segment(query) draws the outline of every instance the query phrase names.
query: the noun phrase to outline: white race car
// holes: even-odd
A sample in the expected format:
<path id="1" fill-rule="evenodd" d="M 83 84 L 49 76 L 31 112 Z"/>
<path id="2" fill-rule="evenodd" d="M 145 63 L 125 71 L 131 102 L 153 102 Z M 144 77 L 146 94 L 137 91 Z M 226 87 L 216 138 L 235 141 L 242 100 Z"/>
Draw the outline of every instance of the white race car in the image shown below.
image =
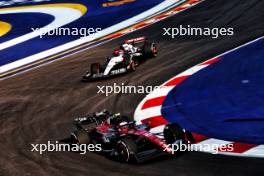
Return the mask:
<path id="1" fill-rule="evenodd" d="M 133 39 L 127 40 L 125 41 L 121 44 L 119 49 L 114 50 L 113 55 L 113 56 L 107 58 L 105 63 L 104 64 L 96 63 L 91 64 L 90 69 L 83 77 L 82 81 L 88 81 L 96 79 L 105 78 L 111 76 L 120 74 L 125 73 L 131 71 L 135 71 L 136 67 L 143 61 L 149 58 L 152 58 L 157 56 L 157 47 L 155 43 L 154 42 L 150 42 L 145 38 L 147 37 L 139 37 Z"/>

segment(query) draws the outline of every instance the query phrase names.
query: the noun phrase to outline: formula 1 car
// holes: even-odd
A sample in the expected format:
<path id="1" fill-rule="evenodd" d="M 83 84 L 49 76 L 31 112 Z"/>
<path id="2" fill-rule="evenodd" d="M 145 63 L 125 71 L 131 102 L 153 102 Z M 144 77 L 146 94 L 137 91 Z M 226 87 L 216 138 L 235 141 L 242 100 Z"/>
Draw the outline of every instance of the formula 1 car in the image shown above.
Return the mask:
<path id="1" fill-rule="evenodd" d="M 71 141 L 75 144 L 101 144 L 102 149 L 100 153 L 104 155 L 109 157 L 114 158 L 121 162 L 142 162 L 161 155 L 174 154 L 170 144 L 177 145 L 186 140 L 185 132 L 179 125 L 175 124 L 170 124 L 166 125 L 162 134 L 157 134 L 150 132 L 150 126 L 147 124 L 143 124 L 137 125 L 134 121 L 130 120 L 126 117 L 119 114 L 114 114 L 106 110 L 102 110 L 104 111 L 97 112 L 82 118 L 78 118 L 74 120 L 74 124 L 75 128 L 71 134 Z"/>
<path id="2" fill-rule="evenodd" d="M 104 64 L 96 63 L 91 64 L 90 69 L 90 71 L 87 71 L 82 80 L 87 81 L 96 79 L 103 78 L 124 73 L 131 71 L 135 71 L 136 67 L 137 66 L 145 60 L 149 58 L 152 58 L 157 56 L 157 47 L 155 43 L 154 42 L 150 42 L 145 38 L 147 37 L 141 37 L 132 39 L 124 41 L 121 45 L 119 49 L 114 50 L 113 55 L 113 56 L 107 58 Z"/>

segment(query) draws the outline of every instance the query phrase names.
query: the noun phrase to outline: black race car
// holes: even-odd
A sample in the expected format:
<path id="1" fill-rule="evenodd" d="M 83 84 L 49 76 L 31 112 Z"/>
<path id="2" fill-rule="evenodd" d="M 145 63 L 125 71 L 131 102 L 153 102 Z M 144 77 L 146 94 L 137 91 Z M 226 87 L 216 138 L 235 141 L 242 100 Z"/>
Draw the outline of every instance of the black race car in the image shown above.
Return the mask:
<path id="1" fill-rule="evenodd" d="M 180 126 L 176 124 L 168 124 L 164 129 L 163 133 L 156 134 L 151 132 L 148 124 L 144 124 L 136 125 L 135 122 L 130 120 L 126 117 L 116 114 L 111 113 L 108 111 L 104 110 L 99 112 L 91 114 L 86 117 L 82 118 L 78 118 L 74 120 L 74 124 L 75 128 L 71 134 L 71 141 L 76 144 L 101 144 L 102 150 L 100 153 L 106 156 L 117 159 L 122 162 L 128 162 L 132 161 L 141 162 L 161 155 L 168 154 L 174 154 L 173 150 L 169 144 L 173 144 L 176 145 L 182 142 L 186 142 L 186 138 L 184 130 Z"/>
<path id="2" fill-rule="evenodd" d="M 140 37 L 138 38 L 127 40 L 125 41 L 121 44 L 119 49 L 114 50 L 113 55 L 113 56 L 107 58 L 104 64 L 96 63 L 91 64 L 90 69 L 90 71 L 86 72 L 82 79 L 84 81 L 88 81 L 96 79 L 103 78 L 124 73 L 131 71 L 135 71 L 136 68 L 140 63 L 148 58 L 156 57 L 157 55 L 157 47 L 155 43 L 154 42 L 150 42 L 144 37 Z"/>

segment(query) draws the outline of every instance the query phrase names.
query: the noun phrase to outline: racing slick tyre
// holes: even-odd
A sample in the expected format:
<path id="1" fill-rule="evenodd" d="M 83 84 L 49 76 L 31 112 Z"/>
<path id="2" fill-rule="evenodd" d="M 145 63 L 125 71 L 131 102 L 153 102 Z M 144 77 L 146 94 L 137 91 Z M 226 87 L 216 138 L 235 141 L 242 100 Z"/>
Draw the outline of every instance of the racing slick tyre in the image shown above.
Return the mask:
<path id="1" fill-rule="evenodd" d="M 129 162 L 134 161 L 132 160 L 136 158 L 136 156 L 138 149 L 137 144 L 132 139 L 128 138 L 124 139 L 123 139 L 117 142 L 116 150 L 118 155 L 118 160 L 121 162 Z"/>
<path id="2" fill-rule="evenodd" d="M 101 66 L 99 63 L 94 63 L 92 64 L 91 65 L 91 75 L 97 74 L 101 72 L 100 71 L 101 69 L 100 70 Z"/>
<path id="3" fill-rule="evenodd" d="M 89 135 L 86 131 L 82 130 L 78 130 L 74 131 L 71 135 L 71 139 L 72 143 L 79 144 L 79 145 L 82 144 L 90 144 L 91 142 L 91 140 Z"/>
<path id="4" fill-rule="evenodd" d="M 143 47 L 143 54 L 147 57 L 156 57 L 157 55 L 157 47 L 155 43 L 154 42 L 150 43 L 151 42 L 145 42 L 144 46 Z"/>
<path id="5" fill-rule="evenodd" d="M 136 70 L 135 61 L 132 59 L 131 58 L 130 54 L 125 53 L 123 57 L 124 57 L 124 62 L 123 60 L 124 67 L 128 68 L 126 69 L 132 72 Z"/>
<path id="6" fill-rule="evenodd" d="M 133 58 L 132 59 L 130 55 L 126 53 L 123 57 L 124 57 L 124 67 L 126 67 L 128 71 L 132 71 L 130 72 L 136 71 L 136 64 Z"/>
<path id="7" fill-rule="evenodd" d="M 133 61 L 132 61 L 129 66 L 129 69 L 131 72 L 136 71 L 136 63 Z"/>
<path id="8" fill-rule="evenodd" d="M 182 128 L 177 124 L 173 123 L 174 124 L 169 124 L 165 126 L 163 134 L 164 134 L 164 138 L 167 144 L 172 144 L 176 141 L 179 140 L 183 140 L 184 138 L 184 133 Z"/>

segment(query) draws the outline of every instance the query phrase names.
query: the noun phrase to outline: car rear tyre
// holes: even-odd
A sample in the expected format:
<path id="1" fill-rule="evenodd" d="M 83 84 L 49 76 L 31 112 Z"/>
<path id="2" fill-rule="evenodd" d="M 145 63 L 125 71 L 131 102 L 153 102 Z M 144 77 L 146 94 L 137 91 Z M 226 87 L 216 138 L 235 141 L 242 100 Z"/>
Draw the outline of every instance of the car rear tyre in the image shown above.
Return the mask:
<path id="1" fill-rule="evenodd" d="M 134 61 L 133 60 L 130 64 L 130 71 L 132 72 L 136 71 L 136 65 Z"/>
<path id="2" fill-rule="evenodd" d="M 121 162 L 131 162 L 134 158 L 135 160 L 135 157 L 137 153 L 137 146 L 135 142 L 131 139 L 123 139 L 119 141 L 118 140 L 116 151 L 117 149 L 118 156 L 118 160 Z"/>
<path id="3" fill-rule="evenodd" d="M 82 144 L 90 144 L 91 142 L 91 140 L 89 135 L 86 131 L 82 130 L 78 130 L 74 131 L 71 135 L 71 139 L 72 143 L 79 144 L 79 145 Z"/>
<path id="4" fill-rule="evenodd" d="M 183 130 L 179 125 L 174 123 L 175 124 L 169 124 L 165 126 L 164 130 L 163 134 L 164 132 L 164 137 L 167 144 L 172 144 L 176 141 L 179 140 L 183 140 L 184 138 L 184 134 Z"/>
<path id="5" fill-rule="evenodd" d="M 156 57 L 157 55 L 157 48 L 156 44 L 152 42 L 153 43 L 146 42 L 143 47 L 144 55 L 147 57 Z"/>

